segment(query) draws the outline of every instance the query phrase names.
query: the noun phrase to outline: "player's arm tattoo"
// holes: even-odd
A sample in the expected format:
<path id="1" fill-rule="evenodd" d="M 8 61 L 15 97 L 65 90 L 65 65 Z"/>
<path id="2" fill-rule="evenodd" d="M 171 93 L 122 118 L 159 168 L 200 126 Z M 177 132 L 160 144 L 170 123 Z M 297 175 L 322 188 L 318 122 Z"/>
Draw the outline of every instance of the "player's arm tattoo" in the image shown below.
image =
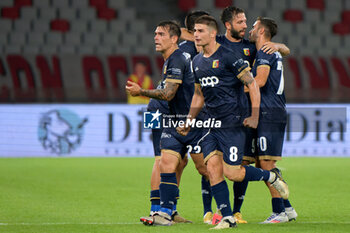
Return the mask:
<path id="1" fill-rule="evenodd" d="M 241 76 L 239 78 L 242 83 L 246 86 L 250 86 L 248 85 L 251 84 L 254 80 L 254 79 L 250 72 L 248 71 L 246 72 Z"/>
<path id="2" fill-rule="evenodd" d="M 179 84 L 178 83 L 170 82 L 166 82 L 164 89 L 157 89 L 149 90 L 141 89 L 141 95 L 156 99 L 160 100 L 164 100 L 169 101 L 173 99 L 176 93 L 179 86 Z"/>

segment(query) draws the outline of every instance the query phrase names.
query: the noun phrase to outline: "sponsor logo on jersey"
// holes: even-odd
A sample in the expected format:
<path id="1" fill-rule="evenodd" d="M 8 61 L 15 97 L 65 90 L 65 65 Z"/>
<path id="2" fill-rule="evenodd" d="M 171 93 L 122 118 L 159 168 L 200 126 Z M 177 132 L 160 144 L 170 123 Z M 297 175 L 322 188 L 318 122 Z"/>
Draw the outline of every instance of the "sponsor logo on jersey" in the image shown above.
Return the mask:
<path id="1" fill-rule="evenodd" d="M 219 79 L 215 76 L 210 76 L 212 77 L 204 77 L 200 79 L 199 80 L 202 87 L 210 86 L 213 87 L 217 84 L 219 83 Z"/>
<path id="2" fill-rule="evenodd" d="M 214 60 L 212 64 L 212 68 L 218 68 L 219 66 L 219 60 Z"/>
<path id="3" fill-rule="evenodd" d="M 246 56 L 250 56 L 250 52 L 249 48 L 243 48 L 244 54 Z"/>

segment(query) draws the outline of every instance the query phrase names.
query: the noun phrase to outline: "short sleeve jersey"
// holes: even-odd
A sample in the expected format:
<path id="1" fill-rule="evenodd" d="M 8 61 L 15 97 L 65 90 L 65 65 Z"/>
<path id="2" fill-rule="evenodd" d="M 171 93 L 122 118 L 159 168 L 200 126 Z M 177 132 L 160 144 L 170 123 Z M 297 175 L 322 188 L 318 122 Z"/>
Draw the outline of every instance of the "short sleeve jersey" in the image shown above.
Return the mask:
<path id="1" fill-rule="evenodd" d="M 163 66 L 162 83 L 171 82 L 180 84 L 174 97 L 171 101 L 168 102 L 169 109 L 169 113 L 173 115 L 179 115 L 186 116 L 189 112 L 193 94 L 194 94 L 194 77 L 191 65 L 191 59 L 189 54 L 178 49 L 173 52 L 165 62 Z"/>
<path id="2" fill-rule="evenodd" d="M 249 40 L 243 39 L 239 42 L 231 42 L 231 41 L 227 39 L 225 35 L 218 35 L 216 38 L 217 42 L 226 47 L 232 50 L 238 56 L 244 60 L 249 62 L 249 66 L 252 66 L 254 60 L 256 55 L 256 47 L 254 43 L 249 42 Z"/>
<path id="3" fill-rule="evenodd" d="M 244 92 L 244 88 L 242 83 L 238 78 L 251 69 L 243 59 L 239 57 L 231 50 L 221 45 L 213 55 L 209 57 L 205 57 L 200 52 L 193 60 L 193 67 L 196 83 L 199 83 L 201 86 L 209 116 L 210 118 L 221 119 L 223 127 L 237 125 L 242 123 L 243 118 L 247 116 L 248 104 L 247 98 Z"/>
<path id="4" fill-rule="evenodd" d="M 169 114 L 169 109 L 168 102 L 166 101 L 154 99 L 151 99 L 149 104 L 148 107 L 148 111 L 156 111 L 158 108 L 160 112 L 164 114 Z M 193 57 L 197 54 L 197 51 L 194 42 L 188 41 L 183 41 L 179 44 L 179 48 L 180 50 L 189 54 L 192 61 Z M 161 89 L 164 88 L 165 82 L 166 81 L 162 79 L 159 83 L 157 87 L 157 89 Z"/>
<path id="5" fill-rule="evenodd" d="M 198 54 L 197 50 L 195 46 L 195 43 L 191 41 L 185 41 L 187 40 L 183 41 L 179 44 L 179 49 L 190 54 L 191 58 L 191 60 Z"/>
<path id="6" fill-rule="evenodd" d="M 260 121 L 286 122 L 286 114 L 285 105 L 286 101 L 284 91 L 284 85 L 283 68 L 282 57 L 280 53 L 276 52 L 272 54 L 267 54 L 261 50 L 258 50 L 255 60 L 253 64 L 252 72 L 255 78 L 257 74 L 257 67 L 268 67 L 270 70 L 267 80 L 266 84 L 260 88 L 261 97 L 260 114 Z"/>

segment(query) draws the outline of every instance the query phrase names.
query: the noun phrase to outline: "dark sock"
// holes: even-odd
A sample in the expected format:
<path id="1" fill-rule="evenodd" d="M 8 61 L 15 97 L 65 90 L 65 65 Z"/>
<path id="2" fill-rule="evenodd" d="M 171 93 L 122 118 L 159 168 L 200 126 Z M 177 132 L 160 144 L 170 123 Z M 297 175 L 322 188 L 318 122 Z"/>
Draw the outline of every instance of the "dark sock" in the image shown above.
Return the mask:
<path id="1" fill-rule="evenodd" d="M 233 186 L 234 196 L 234 204 L 233 213 L 240 212 L 242 204 L 243 204 L 244 199 L 248 184 L 248 181 L 244 181 L 240 182 L 234 182 Z"/>
<path id="2" fill-rule="evenodd" d="M 160 186 L 160 193 L 161 207 L 160 211 L 164 212 L 171 216 L 173 208 L 173 206 L 175 203 L 176 193 L 177 195 L 178 190 L 176 177 L 176 173 L 161 173 L 161 182 L 159 188 Z"/>
<path id="3" fill-rule="evenodd" d="M 272 210 L 273 212 L 278 214 L 285 211 L 285 209 L 283 203 L 283 198 L 272 198 Z"/>
<path id="4" fill-rule="evenodd" d="M 246 171 L 246 173 L 243 181 L 262 181 L 260 180 L 268 181 L 268 180 L 270 177 L 270 171 L 265 170 L 258 168 L 253 167 L 253 166 L 246 165 L 242 167 L 245 167 Z"/>
<path id="5" fill-rule="evenodd" d="M 223 181 L 213 186 L 211 186 L 212 192 L 213 195 L 216 201 L 217 205 L 221 212 L 223 217 L 230 216 L 232 216 L 232 212 L 229 199 L 229 192 L 227 184 L 225 180 L 223 180 Z"/>
<path id="6" fill-rule="evenodd" d="M 177 211 L 177 204 L 178 200 L 180 197 L 179 193 L 179 189 L 177 189 L 177 191 L 175 199 L 174 198 L 173 212 Z"/>
<path id="7" fill-rule="evenodd" d="M 151 207 L 151 211 L 159 211 L 160 209 L 160 194 L 159 190 L 151 190 L 150 195 Z"/>
<path id="8" fill-rule="evenodd" d="M 202 176 L 201 184 L 202 190 L 202 198 L 204 210 L 204 215 L 207 212 L 212 212 L 211 204 L 212 202 L 212 196 L 210 184 L 209 180 L 206 180 L 205 176 Z"/>
<path id="9" fill-rule="evenodd" d="M 292 207 L 292 206 L 288 199 L 287 200 L 283 200 L 284 206 L 285 208 L 289 208 Z"/>

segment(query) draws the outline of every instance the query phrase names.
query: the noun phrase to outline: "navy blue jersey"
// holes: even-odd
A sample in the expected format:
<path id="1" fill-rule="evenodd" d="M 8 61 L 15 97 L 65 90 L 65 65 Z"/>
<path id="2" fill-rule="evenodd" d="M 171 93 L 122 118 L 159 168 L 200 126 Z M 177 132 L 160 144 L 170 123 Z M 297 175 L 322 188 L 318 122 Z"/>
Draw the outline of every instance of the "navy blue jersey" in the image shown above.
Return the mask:
<path id="1" fill-rule="evenodd" d="M 257 52 L 256 58 L 253 64 L 252 74 L 256 77 L 257 68 L 260 66 L 264 66 L 269 67 L 270 71 L 267 80 L 266 84 L 260 88 L 261 97 L 260 114 L 260 120 L 263 121 L 286 122 L 286 115 L 285 104 L 286 102 L 284 92 L 284 85 L 283 68 L 282 57 L 280 53 L 276 52 L 272 54 L 267 54 L 261 50 Z"/>
<path id="2" fill-rule="evenodd" d="M 244 60 L 249 62 L 249 66 L 252 66 L 254 60 L 256 55 L 256 47 L 254 43 L 249 42 L 249 40 L 243 39 L 239 42 L 231 42 L 231 41 L 227 39 L 225 35 L 217 35 L 216 37 L 216 41 L 222 45 L 232 50 L 236 55 Z"/>
<path id="3" fill-rule="evenodd" d="M 205 100 L 205 104 L 207 108 L 209 117 L 222 121 L 222 126 L 225 127 L 240 124 L 247 115 L 248 105 L 247 97 L 244 93 L 244 88 L 242 82 L 237 78 L 250 69 L 243 59 L 239 57 L 231 50 L 221 45 L 214 54 L 206 59 L 200 52 L 193 60 L 193 68 L 194 70 L 196 83 L 200 83 Z"/>
<path id="4" fill-rule="evenodd" d="M 160 112 L 164 114 L 169 114 L 169 111 L 168 102 L 163 100 L 151 99 L 148 105 L 147 110 L 150 111 L 155 111 L 159 109 Z M 179 49 L 184 52 L 188 53 L 191 57 L 191 61 L 192 60 L 194 56 L 198 53 L 195 46 L 194 42 L 188 41 L 182 41 L 179 45 Z M 156 89 L 160 89 L 164 88 L 165 84 L 165 80 L 161 80 L 158 85 Z"/>
<path id="5" fill-rule="evenodd" d="M 151 98 L 147 107 L 147 111 L 155 111 L 159 110 L 160 113 L 165 114 L 169 114 L 169 111 L 168 102 L 164 100 L 153 99 Z M 163 89 L 165 84 L 164 80 L 160 80 L 158 85 L 157 88 L 158 89 Z"/>
<path id="6" fill-rule="evenodd" d="M 179 44 L 179 49 L 185 52 L 190 54 L 191 58 L 191 60 L 198 54 L 197 50 L 195 46 L 195 43 L 191 41 L 185 41 L 187 40 L 183 41 Z"/>
<path id="7" fill-rule="evenodd" d="M 172 82 L 180 84 L 177 90 L 176 94 L 172 100 L 168 102 L 169 109 L 169 113 L 179 119 L 183 118 L 186 119 L 186 117 L 189 112 L 193 94 L 194 94 L 194 77 L 191 65 L 191 60 L 189 54 L 178 49 L 173 52 L 165 62 L 163 66 L 163 72 L 162 77 L 163 83 L 168 82 Z M 182 117 L 177 117 L 182 114 Z"/>

